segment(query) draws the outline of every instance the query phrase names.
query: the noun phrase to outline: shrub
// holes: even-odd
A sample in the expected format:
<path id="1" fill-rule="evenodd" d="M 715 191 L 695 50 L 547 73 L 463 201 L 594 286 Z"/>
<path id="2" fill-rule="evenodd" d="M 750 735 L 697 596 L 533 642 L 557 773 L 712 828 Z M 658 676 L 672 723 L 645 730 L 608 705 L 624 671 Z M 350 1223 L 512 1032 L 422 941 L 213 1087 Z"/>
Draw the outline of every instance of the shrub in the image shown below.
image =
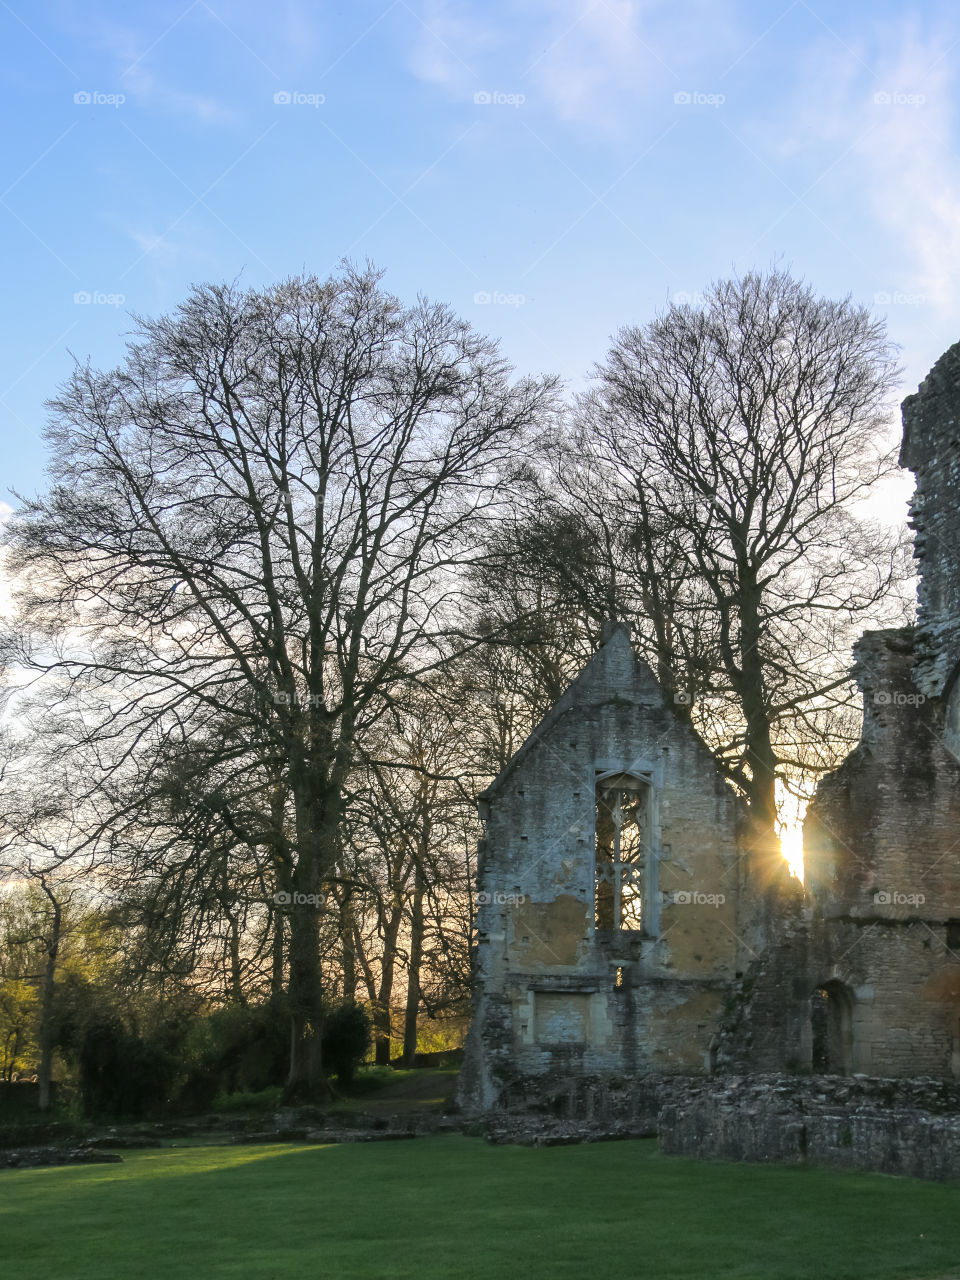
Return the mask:
<path id="1" fill-rule="evenodd" d="M 366 1058 L 371 1042 L 371 1027 L 370 1020 L 364 1008 L 355 1002 L 344 1002 L 329 1010 L 325 1019 L 322 1040 L 323 1061 L 328 1071 L 336 1075 L 342 1085 L 349 1086 L 353 1079 L 356 1068 Z"/>
<path id="2" fill-rule="evenodd" d="M 111 1116 L 138 1119 L 149 1112 L 162 1109 L 166 1103 L 172 1076 L 172 1064 L 167 1055 L 157 1044 L 127 1032 L 120 1023 L 112 1020 L 96 1022 L 87 1027 L 82 1038 L 79 1052 L 80 1084 L 84 1113 L 91 1117 Z"/>
<path id="3" fill-rule="evenodd" d="M 181 1104 L 188 1109 L 202 1109 L 210 1106 L 218 1095 L 259 1092 L 282 1082 L 286 1071 L 289 1048 L 289 1025 L 283 1010 L 271 1002 L 256 1006 L 228 1006 L 196 1021 L 190 1028 L 185 1038 L 182 1057 L 187 1069 L 180 1093 Z"/>

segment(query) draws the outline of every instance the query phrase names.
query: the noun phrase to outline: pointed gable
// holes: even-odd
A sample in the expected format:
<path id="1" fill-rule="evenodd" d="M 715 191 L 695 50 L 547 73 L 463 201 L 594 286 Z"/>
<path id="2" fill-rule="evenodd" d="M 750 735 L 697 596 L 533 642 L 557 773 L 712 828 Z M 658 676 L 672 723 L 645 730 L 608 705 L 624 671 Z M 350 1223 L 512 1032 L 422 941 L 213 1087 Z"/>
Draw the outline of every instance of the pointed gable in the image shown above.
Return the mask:
<path id="1" fill-rule="evenodd" d="M 599 706 L 613 701 L 648 706 L 662 706 L 664 701 L 662 690 L 648 664 L 636 655 L 631 644 L 629 627 L 623 623 L 614 623 L 606 640 L 596 651 L 567 689 L 539 722 L 493 782 L 478 798 L 486 801 L 498 792 L 517 766 L 538 744 L 549 730 L 573 710 Z"/>

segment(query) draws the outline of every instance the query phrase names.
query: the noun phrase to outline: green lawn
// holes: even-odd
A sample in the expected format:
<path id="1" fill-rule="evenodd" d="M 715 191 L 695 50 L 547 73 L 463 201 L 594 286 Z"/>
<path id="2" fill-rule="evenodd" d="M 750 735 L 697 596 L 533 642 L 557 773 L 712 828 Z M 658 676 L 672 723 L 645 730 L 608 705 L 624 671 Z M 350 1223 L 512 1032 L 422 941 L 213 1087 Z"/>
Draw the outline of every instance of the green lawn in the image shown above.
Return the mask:
<path id="1" fill-rule="evenodd" d="M 960 1276 L 960 1187 L 822 1170 L 711 1164 L 658 1156 L 652 1140 L 540 1149 L 488 1146 L 480 1140 L 456 1136 L 362 1145 L 175 1148 L 126 1153 L 124 1164 L 0 1173 L 0 1258 L 9 1280 L 108 1280 L 255 1277 L 259 1280 L 346 1280 L 633 1279 L 844 1280 Z"/>

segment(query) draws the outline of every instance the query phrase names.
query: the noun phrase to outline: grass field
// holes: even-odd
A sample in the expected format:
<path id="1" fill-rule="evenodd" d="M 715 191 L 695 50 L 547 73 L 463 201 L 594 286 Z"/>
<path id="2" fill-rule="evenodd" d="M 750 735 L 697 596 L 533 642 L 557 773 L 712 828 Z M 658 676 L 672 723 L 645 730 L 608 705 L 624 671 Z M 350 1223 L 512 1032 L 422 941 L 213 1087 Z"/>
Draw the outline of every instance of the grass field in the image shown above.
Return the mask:
<path id="1" fill-rule="evenodd" d="M 334 1146 L 209 1146 L 126 1153 L 124 1164 L 0 1172 L 0 1257 L 9 1280 L 165 1280 L 169 1277 L 354 1280 L 549 1280 L 597 1277 L 601 1280 L 717 1280 L 849 1280 L 960 1276 L 960 1186 L 928 1184 L 879 1176 L 800 1168 L 710 1164 L 659 1156 L 652 1141 L 538 1149 L 490 1146 L 477 1139 L 454 1136 L 401 1142 Z"/>

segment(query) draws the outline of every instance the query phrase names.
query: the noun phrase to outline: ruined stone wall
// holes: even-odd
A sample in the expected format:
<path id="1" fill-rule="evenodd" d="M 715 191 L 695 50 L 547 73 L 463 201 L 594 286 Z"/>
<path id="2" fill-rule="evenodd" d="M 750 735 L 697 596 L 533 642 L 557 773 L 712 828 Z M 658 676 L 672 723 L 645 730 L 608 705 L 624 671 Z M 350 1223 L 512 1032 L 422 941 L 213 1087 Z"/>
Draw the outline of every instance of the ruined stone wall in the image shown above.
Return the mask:
<path id="1" fill-rule="evenodd" d="M 474 1019 L 466 1051 L 461 1096 L 467 1107 L 491 1108 L 506 1087 L 533 1078 L 706 1071 L 729 983 L 746 964 L 759 923 L 744 906 L 743 866 L 737 841 L 739 801 L 719 776 L 712 758 L 691 727 L 668 707 L 649 669 L 634 657 L 626 630 L 619 630 L 599 652 L 485 796 L 486 832 L 479 853 Z M 594 922 L 596 776 L 611 771 L 633 772 L 651 778 L 653 819 L 641 931 L 600 931 Z"/>
<path id="2" fill-rule="evenodd" d="M 941 700 L 922 694 L 915 679 L 917 664 L 914 632 L 908 629 L 867 633 L 856 646 L 854 674 L 863 693 L 863 727 L 860 745 L 819 787 L 805 833 L 806 879 L 819 905 L 826 909 L 843 908 L 858 917 L 899 918 L 911 914 L 941 922 L 960 913 L 960 857 L 955 846 L 960 826 L 960 767 L 944 743 L 944 709 Z"/>
<path id="3" fill-rule="evenodd" d="M 863 693 L 864 717 L 861 742 L 836 771 L 822 780 L 805 825 L 807 907 L 754 961 L 732 995 L 720 1040 L 718 1063 L 724 1070 L 811 1070 L 816 1064 L 812 1014 L 817 989 L 826 990 L 841 1028 L 829 1069 L 904 1077 L 920 1073 L 949 1077 L 960 1075 L 960 766 L 944 741 L 945 713 L 942 700 L 922 693 L 914 679 L 917 663 L 913 630 L 868 632 L 856 646 L 854 673 Z"/>
<path id="4" fill-rule="evenodd" d="M 723 1160 L 818 1164 L 934 1179 L 960 1179 L 960 1091 L 933 1080 L 900 1081 L 888 1079 L 817 1077 L 803 1079 L 775 1076 L 731 1077 L 705 1085 L 701 1082 L 676 1083 L 659 1114 L 658 1135 L 661 1153 Z"/>
<path id="5" fill-rule="evenodd" d="M 911 507 L 911 523 L 915 531 L 915 552 L 921 577 L 919 589 L 917 686 L 926 696 L 948 698 L 955 693 L 956 675 L 960 662 L 960 342 L 939 359 L 916 393 L 903 402 L 904 432 L 900 462 L 916 474 L 916 488 Z M 951 710 L 958 715 L 958 702 L 952 701 Z"/>
<path id="6" fill-rule="evenodd" d="M 921 1073 L 943 1078 L 960 1077 L 960 968 L 945 926 L 919 919 L 819 918 L 798 922 L 786 935 L 760 955 L 731 994 L 717 1052 L 718 1069 L 723 1073 L 792 1071 L 809 1073 L 816 1068 L 813 1010 L 817 990 L 827 988 L 845 1007 L 836 1015 L 846 1027 L 847 1044 L 834 1044 L 826 1069 L 838 1074 L 864 1073 L 907 1078 Z"/>
<path id="7" fill-rule="evenodd" d="M 807 842 L 810 887 L 825 925 L 824 961 L 855 990 L 855 1069 L 894 1075 L 922 1073 L 955 1074 L 960 1065 L 960 767 L 944 743 L 943 701 L 920 693 L 913 635 L 908 631 L 868 633 L 856 648 L 856 675 L 864 694 L 864 726 L 861 745 L 820 787 L 808 821 Z"/>

